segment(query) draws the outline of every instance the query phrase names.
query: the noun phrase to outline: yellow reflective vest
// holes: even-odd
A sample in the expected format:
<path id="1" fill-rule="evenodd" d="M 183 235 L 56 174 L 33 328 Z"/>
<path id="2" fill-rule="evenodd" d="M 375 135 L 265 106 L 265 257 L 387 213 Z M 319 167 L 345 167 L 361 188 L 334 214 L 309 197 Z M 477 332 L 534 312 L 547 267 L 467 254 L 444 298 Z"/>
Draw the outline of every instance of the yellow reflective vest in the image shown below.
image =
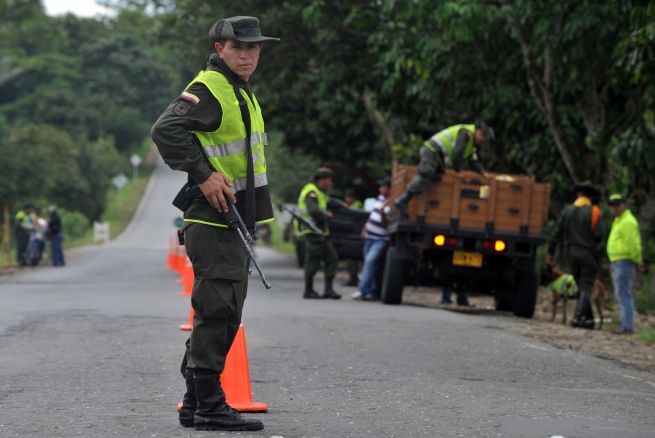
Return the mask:
<path id="1" fill-rule="evenodd" d="M 642 262 L 642 252 L 641 239 L 638 222 L 630 210 L 626 210 L 618 216 L 613 221 L 607 244 L 607 252 L 610 262 L 626 259 L 632 260 L 635 264 Z"/>
<path id="2" fill-rule="evenodd" d="M 214 170 L 227 176 L 232 183 L 232 189 L 235 194 L 246 190 L 247 163 L 246 154 L 246 130 L 242 117 L 237 97 L 233 86 L 222 73 L 211 70 L 201 71 L 186 88 L 195 83 L 203 83 L 220 104 L 222 112 L 222 118 L 219 128 L 214 132 L 192 131 L 193 135 L 198 139 Z M 255 201 L 256 223 L 268 222 L 274 219 L 270 197 L 267 187 L 267 180 L 265 150 L 267 143 L 267 137 L 261 109 L 254 94 L 250 96 L 243 88 L 237 88 L 247 103 L 251 121 L 251 147 L 254 165 Z M 198 222 L 210 225 L 222 226 L 224 224 L 214 223 L 185 218 L 185 222 Z"/>
<path id="3" fill-rule="evenodd" d="M 464 160 L 477 160 L 477 152 L 474 144 L 475 124 L 458 124 L 447 128 L 437 133 L 425 142 L 424 145 L 434 152 L 440 150 L 443 156 L 446 166 L 452 166 L 452 156 L 454 148 L 456 144 L 458 134 L 461 129 L 465 129 L 470 133 L 468 142 L 465 147 L 463 157 Z"/>
<path id="4" fill-rule="evenodd" d="M 302 216 L 307 218 L 313 220 L 307 211 L 307 202 L 306 204 L 307 196 L 311 193 L 315 193 L 317 197 L 318 207 L 322 210 L 327 211 L 328 199 L 326 194 L 317 187 L 314 183 L 310 182 L 304 186 L 300 193 L 298 200 L 298 213 Z M 326 223 L 324 226 L 322 234 L 317 233 L 297 221 L 294 221 L 294 232 L 297 237 L 301 237 L 308 234 L 318 235 L 322 235 L 326 236 L 329 235 L 329 229 Z"/>

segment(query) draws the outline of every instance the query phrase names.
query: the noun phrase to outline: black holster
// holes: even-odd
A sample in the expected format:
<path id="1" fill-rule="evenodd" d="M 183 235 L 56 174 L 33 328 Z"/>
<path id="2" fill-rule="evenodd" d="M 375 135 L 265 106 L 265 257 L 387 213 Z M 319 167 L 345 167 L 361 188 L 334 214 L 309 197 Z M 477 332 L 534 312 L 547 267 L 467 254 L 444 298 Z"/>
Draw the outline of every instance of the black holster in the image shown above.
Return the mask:
<path id="1" fill-rule="evenodd" d="M 196 183 L 192 181 L 188 181 L 179 191 L 172 202 L 174 206 L 184 212 L 190 205 L 194 200 L 205 200 L 205 198 L 201 191 L 199 187 Z"/>

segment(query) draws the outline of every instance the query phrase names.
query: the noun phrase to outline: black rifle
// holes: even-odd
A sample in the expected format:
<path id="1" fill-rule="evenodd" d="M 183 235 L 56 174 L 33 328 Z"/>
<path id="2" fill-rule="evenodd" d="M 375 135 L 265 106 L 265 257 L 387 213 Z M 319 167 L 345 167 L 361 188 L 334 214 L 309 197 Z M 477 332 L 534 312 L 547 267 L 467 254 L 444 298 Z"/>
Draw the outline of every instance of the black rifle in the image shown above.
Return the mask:
<path id="1" fill-rule="evenodd" d="M 226 221 L 230 228 L 235 229 L 248 253 L 253 265 L 254 265 L 261 278 L 262 282 L 266 289 L 270 289 L 271 285 L 267 280 L 256 260 L 253 248 L 256 238 L 251 235 L 238 211 L 234 205 L 233 201 L 227 196 L 225 196 L 228 206 L 228 212 L 224 214 Z"/>
<path id="2" fill-rule="evenodd" d="M 251 261 L 260 275 L 262 281 L 266 289 L 270 289 L 271 285 L 266 279 L 255 258 L 253 248 L 256 238 L 254 238 L 247 228 L 242 218 L 231 199 L 226 194 L 225 198 L 228 204 L 228 213 L 219 213 L 222 219 L 230 228 L 235 229 L 248 253 Z M 184 211 L 194 200 L 208 204 L 208 202 L 202 193 L 198 185 L 188 183 L 180 190 L 172 204 Z M 178 237 L 181 245 L 184 244 L 183 235 L 178 230 Z"/>
<path id="3" fill-rule="evenodd" d="M 287 205 L 279 204 L 279 210 L 288 212 L 295 219 L 316 233 L 323 234 L 325 230 L 321 230 L 310 218 L 306 218 L 297 213 L 296 211 L 286 206 Z"/>

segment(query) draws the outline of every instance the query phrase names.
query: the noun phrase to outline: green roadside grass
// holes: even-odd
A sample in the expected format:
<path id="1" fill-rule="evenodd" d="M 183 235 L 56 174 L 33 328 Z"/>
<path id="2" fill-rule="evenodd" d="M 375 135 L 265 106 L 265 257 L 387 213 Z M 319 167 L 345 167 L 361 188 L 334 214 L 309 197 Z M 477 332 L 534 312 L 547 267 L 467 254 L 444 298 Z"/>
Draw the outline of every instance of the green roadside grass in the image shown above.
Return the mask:
<path id="1" fill-rule="evenodd" d="M 135 178 L 130 174 L 128 183 L 120 191 L 112 184 L 106 194 L 106 207 L 100 222 L 110 222 L 110 238 L 113 239 L 123 232 L 131 220 L 143 194 L 156 164 L 156 151 L 151 144 L 145 144 L 139 155 L 146 157 L 139 169 L 139 176 Z M 64 249 L 67 250 L 87 245 L 102 243 L 93 241 L 93 229 L 92 224 L 87 227 L 74 238 L 64 235 Z M 9 267 L 15 265 L 15 250 L 13 246 L 8 252 L 4 247 L 0 251 L 0 267 Z"/>
<path id="2" fill-rule="evenodd" d="M 295 255 L 295 248 L 293 242 L 285 242 L 283 236 L 283 230 L 281 229 L 279 221 L 277 219 L 269 224 L 271 231 L 271 237 L 270 244 L 265 245 L 279 252 L 290 255 Z"/>
<path id="3" fill-rule="evenodd" d="M 150 149 L 147 153 L 147 157 L 139 170 L 139 175 L 136 179 L 130 175 L 129 180 L 125 186 L 119 190 L 115 186 L 111 185 L 106 195 L 106 208 L 101 218 L 101 222 L 108 222 L 110 230 L 110 239 L 115 238 L 123 232 L 131 220 L 145 190 L 156 163 L 156 157 L 154 149 Z M 66 241 L 64 247 L 70 249 L 86 245 L 100 243 L 93 241 L 93 228 L 92 225 L 78 238 Z"/>
<path id="4" fill-rule="evenodd" d="M 655 345 L 655 327 L 651 326 L 649 327 L 645 327 L 641 328 L 635 333 L 634 337 L 640 341 L 650 345 Z"/>

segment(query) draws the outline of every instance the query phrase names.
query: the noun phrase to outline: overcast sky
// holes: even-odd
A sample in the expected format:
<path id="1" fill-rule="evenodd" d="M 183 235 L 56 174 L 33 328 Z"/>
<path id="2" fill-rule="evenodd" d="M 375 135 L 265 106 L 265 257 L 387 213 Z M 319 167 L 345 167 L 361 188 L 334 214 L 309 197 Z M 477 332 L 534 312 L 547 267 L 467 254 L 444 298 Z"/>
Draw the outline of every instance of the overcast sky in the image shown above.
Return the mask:
<path id="1" fill-rule="evenodd" d="M 61 15 L 69 12 L 79 16 L 90 17 L 100 14 L 113 14 L 113 12 L 95 3 L 95 0 L 43 0 L 46 10 L 47 15 Z"/>

